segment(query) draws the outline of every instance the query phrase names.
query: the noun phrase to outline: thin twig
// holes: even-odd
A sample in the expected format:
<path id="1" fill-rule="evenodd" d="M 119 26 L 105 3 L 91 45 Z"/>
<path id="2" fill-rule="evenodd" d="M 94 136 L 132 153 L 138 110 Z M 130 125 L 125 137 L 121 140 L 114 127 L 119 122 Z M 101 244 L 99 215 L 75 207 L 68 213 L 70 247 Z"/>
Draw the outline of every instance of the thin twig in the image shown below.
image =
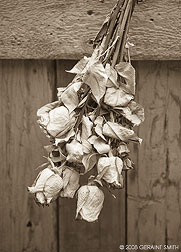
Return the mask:
<path id="1" fill-rule="evenodd" d="M 124 13 L 122 17 L 119 18 L 121 18 L 120 23 L 120 29 L 118 31 L 118 35 L 120 38 L 120 39 L 117 44 L 115 52 L 113 57 L 112 66 L 114 67 L 117 62 L 118 56 L 119 58 L 119 53 L 121 45 L 123 35 L 125 28 L 125 24 L 126 24 L 130 9 L 131 3 L 132 5 L 132 0 L 128 0 L 128 3 L 126 0 L 124 4 L 122 14 L 124 11 Z"/>
<path id="2" fill-rule="evenodd" d="M 119 54 L 120 58 L 119 61 L 121 62 L 123 59 L 124 50 L 126 42 L 127 36 L 129 30 L 129 26 L 131 18 L 132 9 L 130 9 L 128 19 L 126 23 L 126 27 L 124 32 L 122 41 L 120 50 Z"/>

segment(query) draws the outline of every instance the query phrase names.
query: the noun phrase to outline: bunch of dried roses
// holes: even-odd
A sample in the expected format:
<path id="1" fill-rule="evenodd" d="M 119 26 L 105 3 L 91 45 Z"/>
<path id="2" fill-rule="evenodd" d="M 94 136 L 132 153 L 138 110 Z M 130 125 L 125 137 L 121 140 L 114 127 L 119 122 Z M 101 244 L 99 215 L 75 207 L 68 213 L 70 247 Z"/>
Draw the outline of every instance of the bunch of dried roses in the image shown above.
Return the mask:
<path id="1" fill-rule="evenodd" d="M 131 64 L 129 54 L 129 44 L 127 40 L 127 34 L 131 16 L 135 4 L 135 0 L 119 0 L 109 16 L 106 19 L 94 42 L 94 51 L 91 57 L 85 57 L 78 62 L 69 72 L 76 75 L 72 82 L 65 88 L 58 88 L 58 101 L 46 105 L 39 109 L 37 113 L 39 118 L 38 123 L 41 128 L 50 139 L 51 144 L 45 147 L 48 154 L 48 161 L 47 168 L 41 171 L 31 187 L 28 187 L 29 192 L 35 194 L 36 201 L 42 205 L 47 205 L 51 202 L 59 197 L 64 197 L 73 198 L 76 194 L 77 198 L 77 203 L 76 218 L 84 219 L 89 222 L 93 222 L 97 220 L 103 205 L 104 198 L 103 187 L 107 187 L 110 189 L 119 189 L 123 188 L 123 178 L 122 171 L 134 168 L 129 156 L 129 142 L 141 143 L 141 139 L 134 132 L 133 127 L 140 125 L 144 118 L 144 109 L 134 100 L 135 96 L 135 70 Z M 90 171 L 90 177 L 86 185 L 79 185 L 79 178 Z"/>

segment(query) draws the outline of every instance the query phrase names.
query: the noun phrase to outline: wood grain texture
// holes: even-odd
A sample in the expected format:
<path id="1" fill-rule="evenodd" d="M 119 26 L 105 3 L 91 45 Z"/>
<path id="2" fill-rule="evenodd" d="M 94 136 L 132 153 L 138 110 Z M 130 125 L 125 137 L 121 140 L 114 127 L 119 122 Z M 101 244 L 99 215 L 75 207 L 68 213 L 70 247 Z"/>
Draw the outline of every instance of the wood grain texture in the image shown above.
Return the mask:
<path id="1" fill-rule="evenodd" d="M 167 132 L 167 167 L 165 176 L 167 180 L 166 188 L 167 186 L 166 203 L 166 230 L 167 240 L 168 244 L 176 244 L 181 246 L 181 173 L 180 169 L 181 159 L 181 101 L 181 62 L 178 63 L 174 62 L 169 62 L 167 72 L 168 80 L 167 84 L 168 88 L 168 98 L 166 118 Z"/>
<path id="2" fill-rule="evenodd" d="M 78 59 L 85 55 L 90 55 L 92 52 L 92 42 L 106 16 L 110 11 L 116 2 L 116 0 L 111 1 L 107 0 L 102 1 L 96 0 L 89 1 L 87 0 L 68 1 L 62 0 L 48 0 L 44 1 L 32 0 L 34 1 L 24 0 L 17 1 L 11 0 L 0 1 L 0 58 L 13 58 L 32 59 L 30 58 L 43 59 Z M 149 1 L 143 0 L 135 9 L 130 29 L 130 41 L 134 43 L 135 47 L 131 49 L 132 58 L 141 60 L 146 59 L 181 59 L 180 43 L 181 39 L 181 24 L 180 20 L 181 4 L 181 0 L 155 0 Z"/>
<path id="3" fill-rule="evenodd" d="M 76 62 L 71 60 L 51 61 L 29 60 L 0 60 L 0 94 L 1 128 L 0 185 L 0 252 L 91 252 L 113 252 L 120 251 L 118 246 L 125 243 L 134 245 L 145 244 L 169 244 L 181 245 L 181 174 L 180 170 L 181 136 L 181 61 L 143 61 L 133 62 L 137 73 L 137 99 L 145 108 L 146 121 L 138 129 L 139 136 L 143 138 L 142 146 L 132 145 L 132 156 L 136 166 L 135 171 L 128 171 L 127 191 L 120 191 L 116 192 L 117 199 L 113 199 L 109 193 L 105 191 L 105 200 L 103 209 L 98 223 L 90 223 L 75 221 L 76 199 L 59 199 L 59 209 L 54 202 L 49 208 L 38 208 L 33 199 L 26 191 L 26 186 L 31 184 L 38 172 L 35 168 L 44 161 L 42 157 L 44 153 L 42 147 L 49 142 L 36 124 L 36 109 L 55 98 L 56 86 L 67 86 L 74 76 L 64 71 L 71 69 Z M 125 205 L 125 196 L 127 192 L 127 205 Z"/>
<path id="4" fill-rule="evenodd" d="M 181 66 L 180 62 L 154 62 L 137 62 L 137 75 L 138 88 L 137 92 L 139 102 L 144 106 L 146 119 L 143 125 L 139 129 L 139 135 L 143 138 L 143 142 L 139 150 L 135 149 L 136 163 L 137 163 L 135 172 L 129 173 L 128 186 L 128 218 L 127 223 L 128 227 L 128 244 L 172 244 L 181 245 L 180 229 L 181 225 L 180 196 L 180 155 L 181 151 L 180 146 L 180 126 L 181 122 L 180 113 L 180 96 L 181 92 L 180 88 Z"/>
<path id="5" fill-rule="evenodd" d="M 49 142 L 41 132 L 36 122 L 36 110 L 45 103 L 52 101 L 52 91 L 54 88 L 54 69 L 51 61 L 44 61 L 0 60 L 0 104 L 1 118 L 0 123 L 1 127 L 0 160 L 1 167 L 0 172 L 0 197 L 1 201 L 0 208 L 0 252 L 57 252 L 56 204 L 54 204 L 47 208 L 39 208 L 35 203 L 32 196 L 28 194 L 26 187 L 32 184 L 39 171 L 34 169 L 46 160 L 41 157 L 46 154 L 43 151 L 43 146 Z"/>
<path id="6" fill-rule="evenodd" d="M 65 252 L 103 252 L 105 251 L 110 252 L 114 252 L 119 251 L 119 245 L 125 243 L 125 190 L 121 190 L 114 192 L 116 196 L 116 199 L 113 198 L 108 191 L 104 190 L 105 196 L 104 206 L 102 210 L 100 215 L 99 222 L 95 223 L 89 223 L 82 221 L 76 221 L 75 218 L 76 203 L 76 199 L 59 199 L 60 210 L 59 215 L 59 219 L 60 251 Z M 76 62 L 74 61 L 62 60 L 57 62 L 57 86 L 67 86 L 71 81 L 74 76 L 71 74 L 64 71 L 69 70 L 73 67 Z M 87 183 L 87 180 L 90 175 L 81 178 L 81 184 Z"/>

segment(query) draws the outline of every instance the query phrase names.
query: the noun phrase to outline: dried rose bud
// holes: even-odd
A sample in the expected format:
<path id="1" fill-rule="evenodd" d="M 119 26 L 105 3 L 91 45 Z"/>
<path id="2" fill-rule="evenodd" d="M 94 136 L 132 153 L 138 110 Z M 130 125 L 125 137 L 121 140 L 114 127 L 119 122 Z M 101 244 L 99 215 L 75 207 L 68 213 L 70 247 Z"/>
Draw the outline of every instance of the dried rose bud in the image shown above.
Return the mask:
<path id="1" fill-rule="evenodd" d="M 82 161 L 83 155 L 83 148 L 82 144 L 81 144 L 76 140 L 74 139 L 71 143 L 67 143 L 66 145 L 66 149 L 68 154 L 67 159 L 67 161 L 72 162 L 76 162 L 80 163 Z"/>
<path id="2" fill-rule="evenodd" d="M 61 189 L 62 189 L 63 185 L 63 181 L 61 177 L 49 168 L 46 168 L 40 172 L 37 177 L 35 181 L 31 187 L 28 187 L 28 191 L 31 193 L 34 193 L 36 198 L 37 202 L 43 205 L 45 204 L 47 205 L 58 197 Z"/>
<path id="3" fill-rule="evenodd" d="M 128 148 L 127 144 L 126 143 L 122 143 L 118 146 L 117 150 L 121 158 L 122 157 L 123 157 L 127 155 L 130 151 Z"/>
<path id="4" fill-rule="evenodd" d="M 114 187 L 118 188 L 122 188 L 123 186 L 122 181 L 122 177 L 121 175 L 123 167 L 123 163 L 121 159 L 118 157 L 100 157 L 97 166 L 98 174 L 102 173 L 104 169 L 105 171 L 105 172 L 102 177 L 104 180 L 110 184 L 114 185 Z"/>
<path id="5" fill-rule="evenodd" d="M 61 198 L 62 197 L 73 198 L 76 191 L 79 187 L 79 180 L 80 176 L 79 173 L 68 167 L 67 166 L 65 170 L 63 170 L 63 189 L 60 193 Z"/>
<path id="6" fill-rule="evenodd" d="M 79 218 L 85 220 L 89 222 L 94 222 L 98 220 L 98 217 L 100 213 L 103 206 L 104 198 L 104 194 L 102 190 L 100 189 L 95 185 L 83 185 L 78 191 L 77 209 L 76 212 L 76 218 Z"/>

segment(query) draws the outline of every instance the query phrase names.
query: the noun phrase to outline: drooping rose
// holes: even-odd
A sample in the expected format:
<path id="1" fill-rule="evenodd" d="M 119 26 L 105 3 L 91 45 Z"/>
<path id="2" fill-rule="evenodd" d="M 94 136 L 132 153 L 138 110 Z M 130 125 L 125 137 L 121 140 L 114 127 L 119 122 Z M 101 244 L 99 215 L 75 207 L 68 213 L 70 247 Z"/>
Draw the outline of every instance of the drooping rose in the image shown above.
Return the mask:
<path id="1" fill-rule="evenodd" d="M 121 175 L 123 167 L 123 163 L 121 159 L 122 158 L 116 157 L 100 157 L 97 166 L 98 174 L 102 173 L 103 170 L 105 170 L 105 172 L 103 176 L 102 177 L 107 183 L 111 184 L 115 187 L 117 188 L 121 188 L 123 187 L 122 180 L 122 175 Z"/>
<path id="2" fill-rule="evenodd" d="M 28 191 L 31 193 L 34 193 L 37 201 L 38 202 L 43 205 L 47 205 L 51 203 L 54 199 L 55 201 L 59 195 L 60 192 L 63 187 L 63 182 L 62 178 L 48 167 L 49 168 L 46 168 L 39 173 L 36 179 L 31 187 L 28 187 Z"/>
<path id="3" fill-rule="evenodd" d="M 102 190 L 100 189 L 95 185 L 84 185 L 79 189 L 77 195 L 78 193 L 77 207 L 76 214 L 76 218 L 80 217 L 78 218 L 85 220 L 89 222 L 94 222 L 98 220 L 98 217 L 100 213 L 103 206 L 104 198 L 104 194 Z"/>
<path id="4" fill-rule="evenodd" d="M 58 103 L 51 103 L 53 104 L 48 104 L 44 106 L 37 111 L 37 116 L 41 118 L 38 121 L 38 122 L 51 136 L 55 137 L 59 137 L 63 135 L 71 129 L 75 123 L 75 116 L 74 118 L 75 112 L 69 113 L 69 110 L 64 106 L 57 106 Z"/>

